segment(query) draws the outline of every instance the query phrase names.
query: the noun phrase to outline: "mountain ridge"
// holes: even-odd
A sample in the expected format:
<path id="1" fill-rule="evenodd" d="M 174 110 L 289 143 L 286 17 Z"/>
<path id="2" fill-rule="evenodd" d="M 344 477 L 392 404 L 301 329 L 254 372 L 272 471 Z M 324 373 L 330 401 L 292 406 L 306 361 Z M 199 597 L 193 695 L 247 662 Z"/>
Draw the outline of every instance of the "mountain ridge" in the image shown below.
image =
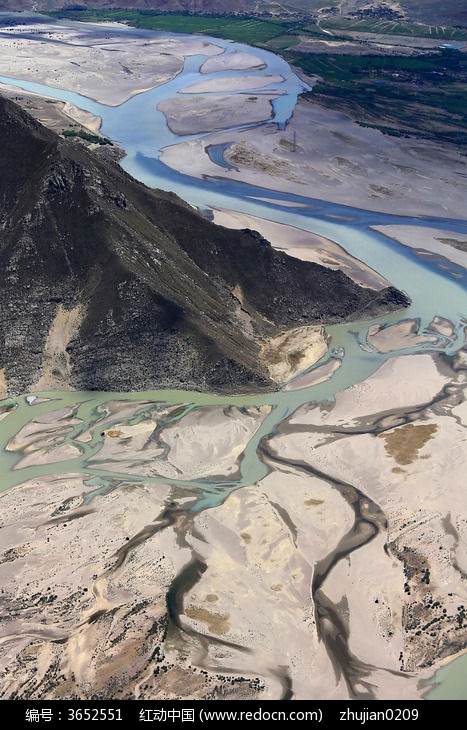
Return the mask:
<path id="1" fill-rule="evenodd" d="M 167 387 L 225 392 L 252 391 L 276 387 L 261 356 L 261 341 L 298 326 L 329 324 L 344 320 L 365 319 L 408 305 L 408 297 L 392 287 L 377 292 L 357 285 L 341 273 L 276 252 L 257 232 L 231 230 L 208 222 L 173 193 L 152 190 L 134 180 L 116 164 L 94 154 L 77 141 L 66 140 L 45 128 L 12 102 L 0 97 L 0 224 L 2 232 L 0 240 L 0 365 L 7 393 L 14 395 L 32 389 L 143 390 Z"/>
<path id="2" fill-rule="evenodd" d="M 350 0 L 340 0 L 326 4 L 319 0 L 286 0 L 280 4 L 266 0 L 127 0 L 83 0 L 11 0 L 0 0 L 0 12 L 43 12 L 61 10 L 126 10 L 159 11 L 163 13 L 194 15 L 208 15 L 258 17 L 311 17 L 355 17 L 358 13 L 368 17 L 393 18 L 402 18 L 407 21 L 435 25 L 449 25 L 467 27 L 467 8 L 457 0 L 446 0 L 442 4 L 435 0 Z"/>

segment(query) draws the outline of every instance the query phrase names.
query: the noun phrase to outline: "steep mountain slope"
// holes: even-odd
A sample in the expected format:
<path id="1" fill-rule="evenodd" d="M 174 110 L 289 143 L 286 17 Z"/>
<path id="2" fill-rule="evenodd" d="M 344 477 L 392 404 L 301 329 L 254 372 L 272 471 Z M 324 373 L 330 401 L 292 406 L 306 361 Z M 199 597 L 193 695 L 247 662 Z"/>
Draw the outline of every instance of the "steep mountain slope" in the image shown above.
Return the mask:
<path id="1" fill-rule="evenodd" d="M 63 388 L 114 390 L 137 390 L 161 387 L 175 387 L 225 391 L 254 390 L 272 386 L 265 363 L 260 361 L 259 338 L 268 338 L 289 327 L 369 317 L 408 304 L 407 297 L 391 287 L 379 292 L 359 287 L 343 274 L 277 252 L 255 232 L 229 230 L 209 223 L 173 194 L 147 189 L 114 164 L 95 156 L 78 142 L 64 140 L 47 130 L 13 103 L 0 98 L 0 372 L 6 391 L 13 394 L 33 388 L 45 390 Z"/>

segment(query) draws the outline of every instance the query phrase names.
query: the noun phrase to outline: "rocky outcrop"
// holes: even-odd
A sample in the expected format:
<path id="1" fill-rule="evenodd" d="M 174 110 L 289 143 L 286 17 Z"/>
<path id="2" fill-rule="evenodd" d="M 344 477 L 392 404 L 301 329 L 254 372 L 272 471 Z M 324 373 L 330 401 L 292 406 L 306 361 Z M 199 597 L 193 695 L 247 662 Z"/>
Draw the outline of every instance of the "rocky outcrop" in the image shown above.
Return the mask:
<path id="1" fill-rule="evenodd" d="M 174 194 L 151 190 L 131 178 L 116 164 L 95 155 L 78 142 L 61 139 L 9 101 L 0 98 L 0 365 L 9 394 L 16 394 L 37 386 L 123 391 L 167 387 L 216 391 L 255 390 L 273 387 L 267 367 L 260 360 L 260 341 L 293 327 L 370 317 L 409 304 L 406 296 L 391 287 L 378 292 L 359 287 L 342 273 L 292 258 L 275 250 L 255 231 L 233 231 L 208 222 Z"/>

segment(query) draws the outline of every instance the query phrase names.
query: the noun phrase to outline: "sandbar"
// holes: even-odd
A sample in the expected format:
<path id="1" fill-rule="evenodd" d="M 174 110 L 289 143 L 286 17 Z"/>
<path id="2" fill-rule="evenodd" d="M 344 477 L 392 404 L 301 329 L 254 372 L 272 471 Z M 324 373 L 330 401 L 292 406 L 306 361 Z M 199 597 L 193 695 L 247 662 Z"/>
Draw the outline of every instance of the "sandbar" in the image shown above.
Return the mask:
<path id="1" fill-rule="evenodd" d="M 209 58 L 201 67 L 201 73 L 209 73 L 227 70 L 243 70 L 262 69 L 267 66 L 260 57 L 250 53 L 238 51 L 232 52 L 224 52 L 214 57 Z"/>
<path id="2" fill-rule="evenodd" d="M 157 108 L 165 115 L 167 123 L 171 131 L 180 136 L 225 129 L 234 126 L 238 126 L 256 123 L 270 119 L 273 113 L 271 102 L 279 95 L 270 91 L 253 96 L 249 96 L 245 94 L 236 94 L 169 99 L 161 101 Z"/>
<path id="3" fill-rule="evenodd" d="M 279 130 L 276 125 L 268 124 L 245 130 L 208 134 L 202 139 L 168 147 L 163 150 L 161 160 L 170 167 L 194 176 L 214 176 L 245 182 L 262 187 L 370 210 L 416 216 L 422 215 L 466 218 L 467 166 L 465 159 L 456 149 L 430 142 L 387 136 L 376 130 L 359 126 L 343 113 L 324 109 L 312 101 L 300 99 L 285 130 Z M 230 144 L 223 157 L 232 169 L 227 170 L 211 161 L 206 151 L 208 145 Z"/>
<path id="4" fill-rule="evenodd" d="M 120 472 L 124 471 L 145 476 L 159 476 L 188 479 L 209 478 L 221 475 L 232 477 L 239 471 L 239 460 L 245 447 L 262 422 L 269 411 L 268 407 L 261 409 L 250 408 L 246 413 L 237 408 L 207 407 L 189 412 L 174 423 L 164 426 L 164 420 L 167 414 L 154 412 L 154 417 L 133 425 L 113 421 L 111 428 L 104 429 L 104 441 L 97 458 L 89 460 L 91 464 L 110 471 Z"/>
<path id="5" fill-rule="evenodd" d="M 367 335 L 367 342 L 378 351 L 384 353 L 409 348 L 414 348 L 426 344 L 436 344 L 440 339 L 436 336 L 427 334 L 419 331 L 419 324 L 418 320 L 412 319 L 406 319 L 387 326 L 376 324 L 370 326 Z"/>
<path id="6" fill-rule="evenodd" d="M 66 26 L 38 24 L 2 28 L 2 53 L 0 57 L 0 75 L 38 82 L 51 86 L 73 91 L 112 107 L 121 104 L 137 94 L 170 81 L 182 70 L 185 56 L 200 54 L 214 55 L 223 51 L 221 47 L 198 38 L 186 39 L 163 37 L 152 39 L 118 33 L 110 27 L 100 28 L 93 26 Z"/>
<path id="7" fill-rule="evenodd" d="M 299 410 L 271 443 L 271 449 L 289 464 L 305 462 L 331 478 L 359 489 L 382 510 L 388 526 L 382 525 L 379 536 L 337 563 L 323 583 L 323 592 L 334 605 L 345 606 L 349 650 L 375 674 L 378 698 L 386 697 L 392 681 L 387 671 L 401 672 L 401 679 L 416 671 L 419 679 L 424 669 L 465 647 L 465 628 L 458 616 L 462 584 L 467 566 L 467 533 L 463 516 L 467 507 L 465 493 L 462 488 L 465 459 L 461 444 L 465 427 L 460 421 L 461 413 L 465 414 L 465 402 L 459 403 L 462 391 L 462 377 L 452 376 L 439 357 L 426 354 L 396 358 L 386 363 L 371 377 L 337 395 L 335 406 L 323 409 L 311 404 Z M 399 691 L 403 693 L 406 683 L 402 680 Z M 442 390 L 450 382 L 451 393 Z M 378 676 L 377 667 L 385 671 Z"/>
<path id="8" fill-rule="evenodd" d="M 283 82 L 284 78 L 278 75 L 255 76 L 257 77 L 245 76 L 231 77 L 212 79 L 196 83 L 182 89 L 179 93 L 207 93 L 211 92 L 216 93 L 224 91 L 239 91 L 243 90 L 256 89 L 260 90 L 273 83 L 277 84 Z"/>
<path id="9" fill-rule="evenodd" d="M 459 265 L 467 269 L 467 234 L 435 228 L 414 226 L 394 225 L 373 226 L 373 229 L 405 245 L 415 249 L 421 253 L 432 253 Z"/>

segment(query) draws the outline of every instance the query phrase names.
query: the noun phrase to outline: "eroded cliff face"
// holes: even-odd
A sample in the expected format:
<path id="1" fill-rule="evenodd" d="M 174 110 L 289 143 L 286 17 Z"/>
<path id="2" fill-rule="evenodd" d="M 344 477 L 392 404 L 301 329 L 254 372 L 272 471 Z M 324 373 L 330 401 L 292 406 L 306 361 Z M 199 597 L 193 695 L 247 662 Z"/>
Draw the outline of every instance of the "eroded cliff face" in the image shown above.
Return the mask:
<path id="1" fill-rule="evenodd" d="M 391 287 L 378 292 L 360 287 L 343 274 L 292 258 L 273 249 L 259 234 L 248 230 L 238 232 L 209 223 L 174 194 L 147 189 L 113 163 L 95 156 L 78 142 L 66 141 L 46 129 L 9 101 L 0 99 L 0 369 L 4 391 L 14 395 L 29 389 L 140 390 L 167 387 L 215 391 L 254 390 L 275 387 L 263 356 L 264 341 L 287 329 L 369 317 L 409 304 L 407 297 Z"/>

